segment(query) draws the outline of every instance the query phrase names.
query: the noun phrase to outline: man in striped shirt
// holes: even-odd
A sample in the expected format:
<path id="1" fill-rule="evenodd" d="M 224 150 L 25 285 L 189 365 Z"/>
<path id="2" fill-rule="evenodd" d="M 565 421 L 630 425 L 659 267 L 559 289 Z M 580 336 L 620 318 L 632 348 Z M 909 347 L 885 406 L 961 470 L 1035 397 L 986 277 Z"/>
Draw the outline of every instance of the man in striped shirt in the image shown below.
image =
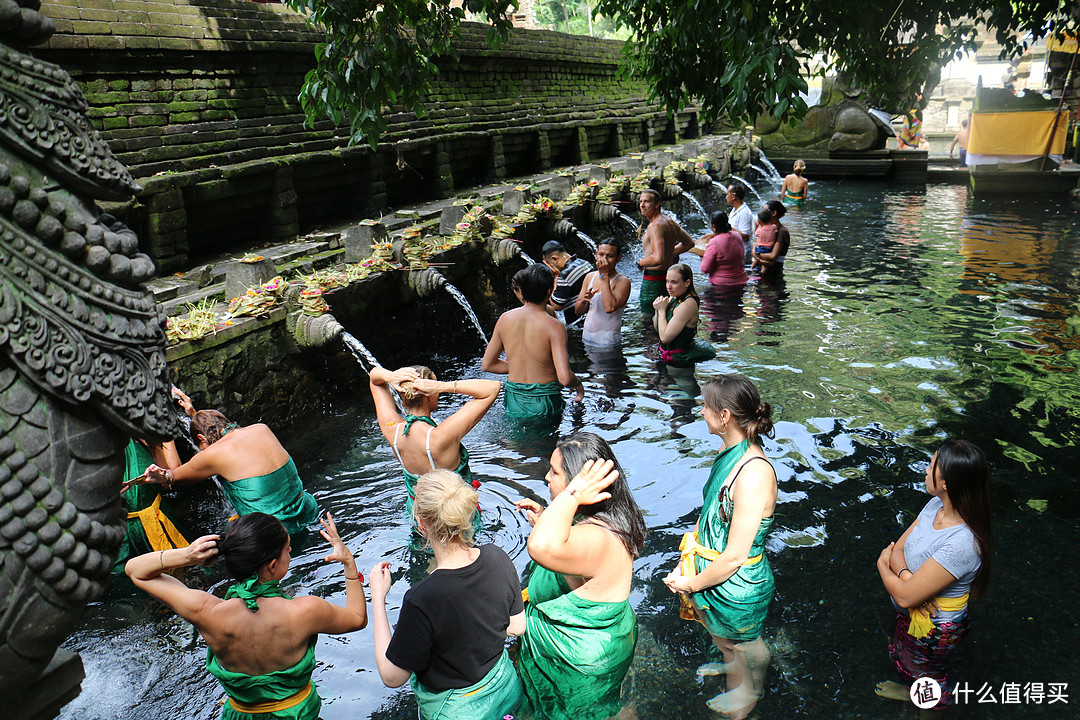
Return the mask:
<path id="1" fill-rule="evenodd" d="M 546 243 L 542 249 L 543 262 L 557 277 L 555 287 L 549 302 L 549 310 L 557 316 L 557 311 L 562 311 L 566 325 L 572 324 L 578 317 L 574 307 L 586 275 L 596 269 L 585 260 L 571 256 L 559 242 L 553 240 Z"/>

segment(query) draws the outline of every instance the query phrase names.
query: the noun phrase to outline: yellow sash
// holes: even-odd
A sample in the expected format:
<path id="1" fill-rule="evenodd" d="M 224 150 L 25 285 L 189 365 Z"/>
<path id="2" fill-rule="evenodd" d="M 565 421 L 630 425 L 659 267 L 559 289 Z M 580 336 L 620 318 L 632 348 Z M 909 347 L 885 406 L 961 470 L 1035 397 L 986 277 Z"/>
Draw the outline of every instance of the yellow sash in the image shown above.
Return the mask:
<path id="1" fill-rule="evenodd" d="M 909 609 L 910 622 L 908 633 L 915 638 L 922 638 L 929 634 L 934 626 L 930 615 L 924 610 L 922 605 L 918 607 Z M 965 608 L 968 603 L 969 593 L 957 597 L 936 597 L 932 600 L 937 603 L 941 611 L 950 612 L 956 612 Z"/>
<path id="2" fill-rule="evenodd" d="M 680 546 L 680 566 L 681 574 L 685 577 L 693 577 L 698 574 L 696 565 L 695 556 L 700 556 L 711 562 L 716 560 L 721 553 L 712 548 L 708 548 L 699 544 L 697 538 L 697 531 L 684 533 Z M 680 617 L 689 620 L 698 620 L 694 611 L 694 607 L 687 594 L 680 592 Z M 742 566 L 751 566 L 763 560 L 763 553 L 747 559 Z"/>
<path id="3" fill-rule="evenodd" d="M 313 683 L 309 680 L 308 684 L 296 693 L 281 700 L 252 703 L 241 702 L 230 696 L 229 701 L 230 706 L 238 712 L 248 714 L 272 713 L 282 711 L 294 707 L 306 700 L 313 690 Z"/>
<path id="4" fill-rule="evenodd" d="M 170 520 L 160 511 L 161 499 L 160 493 L 148 507 L 141 510 L 127 513 L 127 518 L 139 520 L 149 543 L 153 551 L 158 551 L 176 548 L 186 547 L 190 544 Z"/>

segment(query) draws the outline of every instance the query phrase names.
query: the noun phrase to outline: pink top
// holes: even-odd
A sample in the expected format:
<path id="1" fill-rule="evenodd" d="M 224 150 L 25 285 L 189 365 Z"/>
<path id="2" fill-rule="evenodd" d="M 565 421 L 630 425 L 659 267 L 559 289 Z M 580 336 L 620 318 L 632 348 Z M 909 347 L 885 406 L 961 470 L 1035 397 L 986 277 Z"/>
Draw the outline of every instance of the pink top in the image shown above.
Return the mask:
<path id="1" fill-rule="evenodd" d="M 747 283 L 749 279 L 744 265 L 745 247 L 740 234 L 734 231 L 730 231 L 713 236 L 708 243 L 701 261 L 701 271 L 708 275 L 710 283 L 714 285 L 742 285 Z"/>
<path id="2" fill-rule="evenodd" d="M 755 232 L 756 240 L 755 245 L 765 247 L 770 249 L 774 246 L 777 239 L 777 227 L 774 223 L 767 225 L 760 225 Z"/>

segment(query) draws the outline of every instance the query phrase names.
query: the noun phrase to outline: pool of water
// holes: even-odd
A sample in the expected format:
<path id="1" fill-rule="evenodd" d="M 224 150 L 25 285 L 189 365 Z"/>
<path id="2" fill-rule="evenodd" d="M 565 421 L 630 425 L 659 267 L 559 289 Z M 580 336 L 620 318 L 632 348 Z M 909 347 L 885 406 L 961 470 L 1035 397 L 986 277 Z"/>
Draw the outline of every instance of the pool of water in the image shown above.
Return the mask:
<path id="1" fill-rule="evenodd" d="M 781 483 L 777 518 L 768 546 L 778 589 L 765 628 L 773 654 L 766 694 L 754 717 L 911 718 L 913 707 L 873 696 L 874 682 L 891 678 L 885 650 L 892 610 L 874 568 L 880 549 L 896 538 L 928 499 L 921 489 L 925 462 L 947 434 L 967 437 L 988 451 L 992 463 L 997 557 L 988 597 L 973 606 L 973 629 L 953 660 L 958 679 L 993 689 L 998 703 L 970 703 L 961 717 L 1066 717 L 1080 697 L 1080 642 L 1072 601 L 1080 589 L 1073 553 L 1080 540 L 1077 452 L 1080 383 L 1080 218 L 1076 206 L 1046 198 L 986 202 L 969 198 L 965 187 L 814 183 L 812 202 L 784 218 L 794 240 L 783 279 L 753 283 L 735 297 L 706 294 L 699 337 L 713 340 L 719 355 L 693 371 L 674 374 L 659 369 L 649 332 L 636 308 L 634 282 L 621 357 L 590 357 L 571 330 L 572 365 L 586 381 L 585 403 L 568 407 L 560 433 L 590 429 L 608 438 L 624 466 L 651 533 L 636 565 L 632 599 L 639 618 L 640 641 L 623 697 L 639 718 L 714 718 L 704 702 L 723 689 L 717 677 L 698 680 L 694 669 L 706 659 L 701 627 L 678 620 L 676 600 L 660 579 L 675 564 L 680 534 L 693 525 L 701 506 L 701 489 L 718 444 L 699 415 L 698 383 L 719 372 L 741 372 L 755 380 L 777 421 L 776 438 L 764 443 Z M 88 672 L 82 695 L 65 709 L 62 718 L 216 718 L 223 693 L 202 667 L 206 649 L 187 624 L 118 581 L 108 597 L 89 608 L 80 630 L 65 645 L 81 653 Z M 382 558 L 391 561 L 395 583 L 389 598 L 393 618 L 407 586 L 427 572 L 427 556 L 410 550 L 399 467 L 377 429 L 367 397 L 348 398 L 281 439 L 297 460 L 307 487 L 335 516 L 342 534 L 365 571 Z M 481 490 L 486 540 L 498 543 L 524 568 L 527 524 L 512 503 L 523 496 L 547 498 L 543 477 L 553 438 L 518 438 L 505 425 L 500 401 L 466 440 Z M 373 658 L 371 630 L 320 638 L 316 674 L 326 719 L 415 718 L 415 705 L 409 692 L 381 686 Z M 340 567 L 324 565 L 325 546 L 317 535 L 295 544 L 293 572 L 285 584 L 297 591 L 345 602 Z M 433 358 L 419 352 L 381 360 L 385 363 L 427 361 L 444 378 L 479 377 L 479 350 L 472 339 Z M 1001 704 L 1002 687 L 1014 683 L 1069 683 L 1070 704 Z M 693 235 L 704 231 L 704 219 L 685 199 L 671 204 Z M 718 201 L 711 189 L 698 196 L 711 211 Z"/>

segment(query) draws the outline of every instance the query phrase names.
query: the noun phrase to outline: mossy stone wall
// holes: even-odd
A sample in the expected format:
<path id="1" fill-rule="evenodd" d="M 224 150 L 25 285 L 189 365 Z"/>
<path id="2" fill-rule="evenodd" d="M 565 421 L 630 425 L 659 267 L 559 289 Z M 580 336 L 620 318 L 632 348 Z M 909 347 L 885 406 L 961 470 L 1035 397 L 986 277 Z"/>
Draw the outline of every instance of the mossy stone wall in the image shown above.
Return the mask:
<path id="1" fill-rule="evenodd" d="M 297 97 L 321 36 L 283 6 L 236 0 L 53 0 L 44 9 L 57 25 L 56 35 L 34 53 L 63 66 L 83 85 L 92 121 L 144 187 L 135 202 L 111 208 L 138 232 L 144 248 L 164 271 L 182 268 L 210 255 L 267 241 L 280 241 L 323 223 L 378 215 L 385 208 L 442 197 L 479 183 L 612 156 L 698 134 L 695 109 L 671 117 L 648 101 L 645 83 L 618 74 L 621 43 L 545 31 L 517 30 L 498 51 L 487 47 L 485 26 L 466 23 L 456 44 L 460 59 L 443 61 L 423 117 L 401 112 L 388 114 L 389 129 L 376 149 L 347 146 L 347 132 L 326 121 L 305 128 Z"/>

